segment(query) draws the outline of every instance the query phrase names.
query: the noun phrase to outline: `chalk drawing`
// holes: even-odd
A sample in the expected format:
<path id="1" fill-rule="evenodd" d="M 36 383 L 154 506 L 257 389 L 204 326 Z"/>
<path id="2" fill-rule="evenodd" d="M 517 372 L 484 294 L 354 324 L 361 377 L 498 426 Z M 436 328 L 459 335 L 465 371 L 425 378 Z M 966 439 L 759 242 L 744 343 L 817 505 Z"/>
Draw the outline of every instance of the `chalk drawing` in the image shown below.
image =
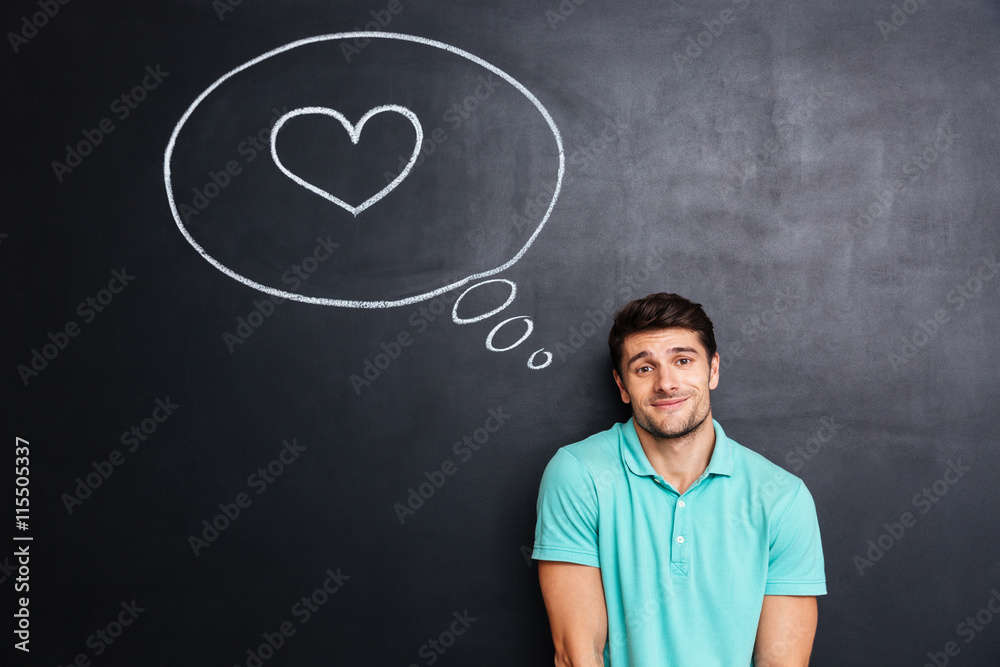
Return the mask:
<path id="1" fill-rule="evenodd" d="M 454 46 L 439 41 L 412 35 L 371 31 L 361 31 L 328 34 L 302 39 L 274 49 L 248 61 L 223 75 L 200 94 L 180 118 L 169 139 L 164 156 L 164 180 L 169 207 L 180 232 L 198 253 L 215 268 L 231 278 L 249 287 L 274 296 L 306 303 L 328 306 L 354 308 L 387 308 L 417 303 L 450 291 L 471 282 L 498 274 L 514 265 L 526 253 L 548 221 L 560 193 L 565 170 L 565 155 L 561 135 L 549 112 L 529 90 L 506 72 L 478 57 Z M 171 173 L 171 162 L 178 137 L 190 117 L 204 100 L 221 85 L 235 75 L 281 53 L 310 44 L 340 40 L 352 40 L 358 38 L 377 40 L 392 40 L 416 43 L 443 50 L 468 60 L 488 70 L 511 85 L 532 103 L 545 120 L 555 140 L 558 153 L 558 168 L 556 182 L 549 205 L 536 228 L 521 248 L 509 260 L 494 268 L 474 273 L 451 283 L 423 293 L 399 299 L 369 300 L 357 300 L 310 296 L 287 291 L 259 283 L 229 268 L 213 257 L 195 240 L 184 224 L 175 201 Z M 364 121 L 359 121 L 358 125 L 349 127 L 347 131 L 360 133 Z M 359 213 L 364 204 L 355 208 Z M 375 202 L 365 202 L 369 206 Z"/>
<path id="2" fill-rule="evenodd" d="M 545 348 L 541 348 L 532 353 L 528 360 L 527 365 L 530 369 L 537 370 L 543 369 L 551 364 L 553 360 L 553 354 L 550 352 L 543 349 Z M 534 362 L 535 357 L 539 352 L 543 352 L 547 357 L 546 361 L 540 365 L 536 365 Z"/>
<path id="3" fill-rule="evenodd" d="M 500 312 L 512 303 L 517 293 L 516 284 L 509 280 L 498 278 L 477 283 L 467 288 L 456 300 L 453 306 L 452 319 L 457 324 L 468 324 L 480 321 Z M 511 291 L 507 300 L 500 306 L 486 313 L 470 318 L 460 318 L 458 315 L 458 307 L 461 301 L 467 293 L 481 286 L 495 282 L 503 282 L 510 285 Z"/>
<path id="4" fill-rule="evenodd" d="M 532 333 L 534 326 L 532 320 L 527 316 L 515 316 L 502 321 L 493 328 L 488 335 L 486 341 L 486 348 L 491 351 L 498 352 L 508 351 L 516 347 L 526 340 Z M 521 319 L 525 320 L 527 325 L 525 333 L 515 343 L 503 348 L 498 348 L 493 345 L 493 339 L 502 327 L 509 323 Z"/>
<path id="5" fill-rule="evenodd" d="M 363 115 L 356 125 L 352 125 L 342 114 L 333 109 L 325 107 L 302 107 L 286 113 L 275 123 L 270 136 L 270 148 L 273 161 L 283 173 L 296 183 L 343 208 L 355 216 L 379 201 L 406 178 L 417 159 L 423 139 L 422 127 L 416 115 L 409 109 L 396 105 L 384 105 L 373 108 Z M 406 166 L 393 181 L 373 196 L 357 206 L 352 206 L 321 188 L 303 179 L 285 167 L 278 156 L 276 141 L 279 131 L 290 118 L 305 115 L 323 115 L 337 118 L 348 132 L 353 144 L 357 145 L 364 125 L 372 117 L 383 112 L 393 112 L 403 115 L 413 124 L 416 134 L 413 152 Z"/>

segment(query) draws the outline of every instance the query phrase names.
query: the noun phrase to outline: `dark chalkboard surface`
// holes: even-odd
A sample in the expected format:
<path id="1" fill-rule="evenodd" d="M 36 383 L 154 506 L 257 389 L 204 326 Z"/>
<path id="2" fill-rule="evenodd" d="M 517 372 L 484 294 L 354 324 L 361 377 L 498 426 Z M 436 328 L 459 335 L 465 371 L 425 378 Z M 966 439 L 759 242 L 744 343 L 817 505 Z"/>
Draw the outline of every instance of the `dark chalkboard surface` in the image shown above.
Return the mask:
<path id="1" fill-rule="evenodd" d="M 551 641 L 531 556 L 537 483 L 554 450 L 627 417 L 611 379 L 605 342 L 610 315 L 628 299 L 671 290 L 703 303 L 715 322 L 723 366 L 713 412 L 730 436 L 802 477 L 817 500 L 830 594 L 821 598 L 813 665 L 1000 665 L 998 383 L 1000 18 L 995 2 L 668 2 L 267 2 L 228 0 L 144 3 L 16 0 L 2 10 L 5 213 L 0 224 L 0 271 L 3 275 L 6 546 L 0 557 L 11 665 L 551 665 Z"/>

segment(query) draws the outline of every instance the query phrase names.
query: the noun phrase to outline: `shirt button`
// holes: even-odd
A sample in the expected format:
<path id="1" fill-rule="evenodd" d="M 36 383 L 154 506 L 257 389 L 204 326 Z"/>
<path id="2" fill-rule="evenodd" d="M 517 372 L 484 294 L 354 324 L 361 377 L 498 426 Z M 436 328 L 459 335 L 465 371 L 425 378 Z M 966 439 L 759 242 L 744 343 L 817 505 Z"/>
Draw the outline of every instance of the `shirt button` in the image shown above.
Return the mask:
<path id="1" fill-rule="evenodd" d="M 684 537 L 682 536 L 678 536 L 677 538 L 677 542 L 679 543 L 683 543 L 684 541 Z"/>
<path id="2" fill-rule="evenodd" d="M 684 501 L 682 500 L 680 500 L 678 504 L 679 504 L 679 506 L 683 508 L 686 505 Z"/>

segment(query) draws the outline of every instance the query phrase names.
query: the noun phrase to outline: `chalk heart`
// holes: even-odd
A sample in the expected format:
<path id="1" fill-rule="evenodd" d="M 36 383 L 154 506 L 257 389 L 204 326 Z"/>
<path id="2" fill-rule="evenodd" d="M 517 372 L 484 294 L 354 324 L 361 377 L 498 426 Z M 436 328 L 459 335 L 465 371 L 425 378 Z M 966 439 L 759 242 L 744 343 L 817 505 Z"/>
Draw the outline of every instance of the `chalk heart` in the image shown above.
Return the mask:
<path id="1" fill-rule="evenodd" d="M 333 109 L 325 107 L 301 107 L 288 112 L 279 118 L 271 131 L 270 140 L 271 155 L 276 166 L 291 180 L 339 206 L 355 216 L 376 203 L 399 185 L 407 176 L 416 162 L 423 139 L 423 130 L 418 118 L 410 109 L 396 105 L 384 105 L 373 108 L 364 114 L 356 124 L 352 124 L 344 115 Z M 353 144 L 357 145 L 366 122 L 374 116 L 385 112 L 397 113 L 408 119 L 415 129 L 415 141 L 411 157 L 403 170 L 385 187 L 374 195 L 357 206 L 353 206 L 323 189 L 305 180 L 285 167 L 278 156 L 277 143 L 278 134 L 286 122 L 294 117 L 308 115 L 323 115 L 337 119 L 347 131 Z"/>

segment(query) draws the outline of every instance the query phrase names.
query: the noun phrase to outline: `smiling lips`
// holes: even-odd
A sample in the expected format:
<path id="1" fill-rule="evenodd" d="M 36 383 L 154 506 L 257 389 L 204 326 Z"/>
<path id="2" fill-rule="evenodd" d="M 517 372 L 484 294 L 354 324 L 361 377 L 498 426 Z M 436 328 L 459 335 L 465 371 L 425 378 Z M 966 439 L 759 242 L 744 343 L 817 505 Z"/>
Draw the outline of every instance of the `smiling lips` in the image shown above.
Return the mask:
<path id="1" fill-rule="evenodd" d="M 651 406 L 655 408 L 666 409 L 672 409 L 677 407 L 687 400 L 688 397 L 680 397 L 682 398 L 661 399 L 657 399 L 651 402 Z"/>

